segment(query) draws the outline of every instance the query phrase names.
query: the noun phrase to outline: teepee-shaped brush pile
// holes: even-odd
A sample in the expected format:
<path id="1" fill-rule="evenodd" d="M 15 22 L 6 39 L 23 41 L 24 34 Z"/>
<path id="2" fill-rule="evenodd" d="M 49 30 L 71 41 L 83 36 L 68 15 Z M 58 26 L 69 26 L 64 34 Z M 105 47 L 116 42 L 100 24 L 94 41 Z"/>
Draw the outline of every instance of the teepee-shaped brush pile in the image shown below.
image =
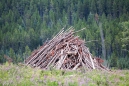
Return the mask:
<path id="1" fill-rule="evenodd" d="M 102 59 L 98 58 L 93 58 L 89 50 L 85 45 L 85 41 L 81 40 L 78 36 L 74 36 L 75 33 L 73 29 L 71 28 L 70 28 L 66 31 L 65 32 L 63 28 L 53 39 L 46 43 L 38 49 L 32 52 L 31 56 L 28 57 L 25 62 L 26 64 L 31 66 L 34 67 L 38 67 L 42 69 L 47 69 L 51 67 L 58 69 L 68 69 L 75 70 L 82 67 L 86 69 L 87 70 L 91 69 L 108 70 L 108 69 L 101 64 L 103 61 Z"/>

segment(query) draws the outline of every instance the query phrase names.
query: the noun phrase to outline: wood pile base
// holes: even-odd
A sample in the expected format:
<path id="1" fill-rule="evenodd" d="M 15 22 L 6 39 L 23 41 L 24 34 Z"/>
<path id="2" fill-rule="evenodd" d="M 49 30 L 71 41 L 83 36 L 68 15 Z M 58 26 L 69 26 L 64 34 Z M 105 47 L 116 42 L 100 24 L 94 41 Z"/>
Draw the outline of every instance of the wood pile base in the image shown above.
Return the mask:
<path id="1" fill-rule="evenodd" d="M 82 67 L 86 69 L 87 70 L 96 69 L 103 70 L 107 70 L 105 71 L 109 70 L 101 64 L 103 61 L 102 59 L 93 57 L 89 50 L 85 45 L 85 41 L 81 40 L 78 36 L 74 36 L 75 32 L 76 33 L 73 28 L 69 28 L 68 30 L 64 31 L 64 29 L 63 29 L 52 39 L 48 42 L 46 43 L 38 49 L 33 51 L 31 55 L 31 56 L 28 57 L 25 62 L 27 66 L 28 65 L 29 65 L 33 67 L 38 67 L 42 69 L 48 69 L 52 67 L 52 68 L 61 69 L 66 69 L 75 70 Z"/>

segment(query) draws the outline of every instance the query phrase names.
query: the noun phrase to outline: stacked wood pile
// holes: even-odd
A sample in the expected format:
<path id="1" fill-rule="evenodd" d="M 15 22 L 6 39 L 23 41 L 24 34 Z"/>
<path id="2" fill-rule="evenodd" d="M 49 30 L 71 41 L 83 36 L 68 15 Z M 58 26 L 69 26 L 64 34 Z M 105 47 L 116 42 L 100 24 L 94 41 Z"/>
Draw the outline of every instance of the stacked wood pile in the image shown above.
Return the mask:
<path id="1" fill-rule="evenodd" d="M 104 67 L 101 63 L 103 62 L 103 60 L 99 58 L 99 61 L 98 58 L 94 58 L 89 51 L 89 50 L 85 45 L 85 41 L 81 40 L 78 36 L 74 36 L 75 33 L 79 31 L 77 31 L 75 32 L 73 28 L 69 28 L 68 30 L 64 31 L 64 29 L 63 29 L 52 39 L 48 42 L 46 43 L 38 49 L 32 52 L 31 56 L 28 57 L 25 62 L 26 64 L 31 66 L 34 67 L 38 67 L 42 69 L 49 69 L 50 67 L 58 69 L 68 69 L 75 70 L 81 67 L 85 68 L 87 70 L 91 69 L 108 70 L 108 69 Z"/>

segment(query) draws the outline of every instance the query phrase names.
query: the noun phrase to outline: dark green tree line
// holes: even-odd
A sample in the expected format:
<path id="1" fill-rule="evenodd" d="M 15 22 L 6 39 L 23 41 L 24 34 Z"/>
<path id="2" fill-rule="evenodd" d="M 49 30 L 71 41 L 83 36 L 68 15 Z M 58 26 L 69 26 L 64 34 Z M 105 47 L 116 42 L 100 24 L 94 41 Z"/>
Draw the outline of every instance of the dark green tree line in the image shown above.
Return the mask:
<path id="1" fill-rule="evenodd" d="M 15 62 L 23 61 L 29 54 L 27 54 L 29 49 L 32 51 L 44 43 L 47 39 L 51 39 L 54 35 L 56 35 L 61 28 L 65 27 L 67 28 L 71 26 L 74 26 L 75 30 L 78 30 L 82 28 L 87 27 L 86 28 L 83 32 L 77 33 L 81 38 L 86 40 L 86 45 L 89 47 L 92 54 L 99 57 L 99 56 L 103 58 L 102 51 L 102 46 L 101 41 L 100 30 L 98 24 L 98 22 L 102 22 L 102 26 L 106 53 L 106 60 L 108 60 L 112 67 L 115 66 L 122 68 L 126 67 L 127 69 L 127 66 L 120 66 L 125 64 L 120 63 L 120 59 L 122 59 L 122 61 L 126 61 L 124 59 L 128 59 L 129 54 L 128 37 L 128 32 L 129 7 L 129 1 L 127 0 L 69 0 L 29 0 L 31 1 L 25 0 L 1 0 L 0 3 L 0 63 L 6 62 L 2 55 L 6 54 L 15 60 Z M 97 21 L 96 18 L 96 13 L 98 16 Z"/>

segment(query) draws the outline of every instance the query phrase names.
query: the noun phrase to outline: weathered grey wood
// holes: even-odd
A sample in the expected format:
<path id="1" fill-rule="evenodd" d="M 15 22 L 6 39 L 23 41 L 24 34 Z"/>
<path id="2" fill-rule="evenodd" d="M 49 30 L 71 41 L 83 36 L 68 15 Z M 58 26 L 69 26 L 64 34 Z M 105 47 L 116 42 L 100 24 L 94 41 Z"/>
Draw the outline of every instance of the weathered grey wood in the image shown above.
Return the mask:
<path id="1" fill-rule="evenodd" d="M 80 64 L 79 62 L 72 70 L 76 70 Z"/>

